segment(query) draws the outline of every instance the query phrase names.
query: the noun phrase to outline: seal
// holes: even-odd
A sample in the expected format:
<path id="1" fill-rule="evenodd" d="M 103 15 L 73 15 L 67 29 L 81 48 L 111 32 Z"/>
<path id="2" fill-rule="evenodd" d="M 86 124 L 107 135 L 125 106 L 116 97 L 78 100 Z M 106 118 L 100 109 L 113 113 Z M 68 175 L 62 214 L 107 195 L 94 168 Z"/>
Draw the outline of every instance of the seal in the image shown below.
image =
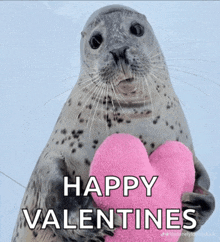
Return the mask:
<path id="1" fill-rule="evenodd" d="M 35 242 L 42 241 L 52 242 L 69 241 L 103 241 L 106 235 L 114 236 L 114 229 L 109 229 L 103 221 L 102 229 L 85 230 L 59 229 L 55 229 L 54 225 L 49 225 L 45 230 L 41 229 L 42 223 L 48 209 L 53 209 L 59 221 L 63 226 L 63 209 L 69 209 L 68 220 L 69 224 L 79 224 L 79 208 L 91 208 L 96 211 L 92 197 L 77 197 L 73 190 L 68 197 L 63 197 L 63 177 L 68 175 L 70 182 L 74 183 L 76 174 L 82 178 L 81 188 L 84 189 L 88 180 L 90 165 L 96 150 L 106 137 L 114 133 L 128 133 L 137 137 L 142 141 L 148 153 L 152 153 L 156 148 L 168 140 L 178 140 L 187 146 L 193 154 L 196 173 L 194 192 L 184 194 L 182 198 L 183 210 L 191 208 L 195 209 L 196 213 L 191 215 L 197 220 L 197 226 L 193 232 L 197 231 L 213 212 L 215 203 L 213 195 L 208 191 L 210 184 L 209 176 L 200 161 L 196 158 L 189 129 L 178 98 L 173 90 L 164 56 L 152 29 L 145 16 L 130 8 L 119 5 L 112 5 L 100 9 L 93 13 L 86 23 L 83 31 L 80 45 L 81 53 L 81 69 L 78 80 L 66 102 L 57 121 L 51 136 L 36 165 L 26 189 L 14 231 L 12 241 L 16 242 L 31 241 Z M 32 222 L 38 208 L 42 208 L 42 213 L 35 229 L 30 229 L 22 212 L 24 208 L 28 209 Z M 179 241 L 193 241 L 192 233 L 186 236 L 184 230 Z M 115 215 L 115 227 L 120 226 L 121 222 L 119 216 Z M 96 225 L 94 221 L 86 221 L 90 224 Z"/>

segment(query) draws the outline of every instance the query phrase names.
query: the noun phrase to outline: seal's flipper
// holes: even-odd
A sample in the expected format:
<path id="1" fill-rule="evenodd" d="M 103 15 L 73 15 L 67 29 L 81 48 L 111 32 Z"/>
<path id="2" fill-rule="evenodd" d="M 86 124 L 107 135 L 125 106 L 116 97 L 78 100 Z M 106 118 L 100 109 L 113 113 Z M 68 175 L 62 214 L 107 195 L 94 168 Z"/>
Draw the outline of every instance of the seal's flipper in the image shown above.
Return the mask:
<path id="1" fill-rule="evenodd" d="M 199 160 L 195 157 L 194 158 L 195 163 L 196 179 L 193 192 L 194 193 L 184 193 L 182 197 L 183 211 L 187 209 L 195 209 L 195 213 L 189 215 L 192 217 L 197 221 L 197 225 L 195 229 L 189 230 L 190 232 L 194 232 L 198 231 L 205 222 L 206 222 L 213 212 L 215 208 L 215 201 L 214 197 L 208 190 L 210 186 L 210 180 L 208 174 L 205 169 L 204 167 Z M 186 220 L 185 223 L 186 225 Z"/>
<path id="2" fill-rule="evenodd" d="M 61 228 L 57 230 L 54 226 L 50 226 L 53 232 L 65 241 L 79 241 L 86 241 L 90 240 L 99 241 L 104 241 L 104 236 L 108 235 L 113 236 L 114 234 L 114 229 L 110 229 L 103 221 L 101 229 L 97 229 L 96 208 L 94 204 L 93 198 L 89 195 L 87 196 L 83 196 L 84 191 L 81 183 L 81 191 L 80 196 L 76 196 L 76 192 L 74 188 L 69 189 L 69 193 L 68 196 L 64 196 L 64 186 L 63 177 L 68 175 L 69 179 L 69 183 L 74 183 L 73 179 L 69 176 L 68 171 L 66 168 L 65 161 L 64 159 L 54 158 L 53 167 L 56 172 L 53 176 L 49 181 L 45 177 L 45 181 L 46 187 L 47 195 L 45 196 L 45 200 L 44 215 L 49 209 L 53 209 L 54 213 L 55 213 Z M 79 229 L 80 217 L 80 209 L 92 209 L 93 213 L 90 215 L 92 219 L 85 222 L 86 225 L 92 225 L 95 229 Z M 68 224 L 77 226 L 77 229 L 64 229 L 64 209 L 68 209 Z M 115 215 L 115 228 L 120 226 L 120 220 L 118 215 Z"/>
<path id="3" fill-rule="evenodd" d="M 75 189 L 70 188 L 68 196 L 64 196 L 64 176 L 69 176 L 69 183 L 74 183 L 73 177 L 69 175 L 65 160 L 65 158 L 60 154 L 52 152 L 54 153 L 47 153 L 43 158 L 43 164 L 41 163 L 42 155 L 38 162 L 33 173 L 36 174 L 35 179 L 31 179 L 27 188 L 25 194 L 17 221 L 17 225 L 14 231 L 12 241 L 15 242 L 31 241 L 36 242 L 46 242 L 77 241 L 104 241 L 104 237 L 107 235 L 114 236 L 114 230 L 121 225 L 121 220 L 119 215 L 115 214 L 114 221 L 114 229 L 109 228 L 103 220 L 102 222 L 101 229 L 97 229 L 96 208 L 93 200 L 91 196 L 82 196 L 84 192 L 81 184 L 81 192 L 80 196 L 76 196 Z M 95 229 L 79 229 L 79 209 L 91 209 L 94 211 L 90 215 L 92 221 L 84 221 L 84 225 L 93 225 Z M 52 209 L 58 222 L 60 229 L 56 228 L 54 224 L 47 224 L 46 229 L 42 229 L 46 215 L 50 209 Z M 23 209 L 27 209 L 32 223 L 36 215 L 37 209 L 41 210 L 41 214 L 34 229 L 30 229 L 27 220 L 22 212 Z M 68 209 L 68 214 L 67 225 L 76 225 L 77 229 L 64 229 L 64 209 Z M 107 218 L 109 213 L 105 212 Z"/>
<path id="4" fill-rule="evenodd" d="M 197 226 L 193 229 L 188 231 L 193 232 L 194 232 L 198 231 L 205 222 L 206 222 L 213 212 L 215 207 L 215 200 L 212 194 L 207 190 L 197 185 L 195 185 L 193 193 L 184 193 L 182 197 L 183 211 L 187 209 L 194 209 L 195 213 L 194 214 L 190 214 L 189 216 L 195 219 L 197 223 Z M 186 224 L 186 223 L 187 222 L 183 223 Z"/>

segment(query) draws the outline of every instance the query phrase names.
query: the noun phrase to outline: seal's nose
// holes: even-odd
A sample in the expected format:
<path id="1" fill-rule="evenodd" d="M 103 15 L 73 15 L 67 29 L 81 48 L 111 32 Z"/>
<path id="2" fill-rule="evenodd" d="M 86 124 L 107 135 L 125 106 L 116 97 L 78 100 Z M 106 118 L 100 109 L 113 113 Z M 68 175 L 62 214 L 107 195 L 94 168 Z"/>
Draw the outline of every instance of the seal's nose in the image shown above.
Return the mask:
<path id="1" fill-rule="evenodd" d="M 113 55 L 114 61 L 115 59 L 116 64 L 118 64 L 119 59 L 120 59 L 124 60 L 126 64 L 129 64 L 128 60 L 126 56 L 126 50 L 129 49 L 129 46 L 124 46 L 122 47 L 117 49 L 113 49 L 113 50 L 109 52 Z"/>

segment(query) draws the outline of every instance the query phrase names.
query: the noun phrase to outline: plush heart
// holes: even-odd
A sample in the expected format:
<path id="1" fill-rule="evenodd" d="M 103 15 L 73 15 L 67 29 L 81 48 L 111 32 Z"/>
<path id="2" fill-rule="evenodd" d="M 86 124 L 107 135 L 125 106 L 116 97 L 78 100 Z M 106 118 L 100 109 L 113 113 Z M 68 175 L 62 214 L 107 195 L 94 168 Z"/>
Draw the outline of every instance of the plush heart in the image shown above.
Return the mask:
<path id="1" fill-rule="evenodd" d="M 195 180 L 195 173 L 192 154 L 188 148 L 180 142 L 174 141 L 169 141 L 157 148 L 149 158 L 143 143 L 137 138 L 128 134 L 113 134 L 104 141 L 96 152 L 90 170 L 90 176 L 96 176 L 104 197 L 98 197 L 96 193 L 92 193 L 94 200 L 99 208 L 106 210 L 110 208 L 132 209 L 141 208 L 141 229 L 135 229 L 135 212 L 128 215 L 128 229 L 118 228 L 113 237 L 106 236 L 106 241 L 122 242 L 133 241 L 167 241 L 171 242 L 178 241 L 182 228 L 181 195 L 185 192 L 192 192 Z M 144 229 L 144 209 L 149 209 L 157 219 L 157 210 L 162 208 L 162 229 L 157 228 L 150 218 L 150 229 Z M 139 186 L 134 190 L 130 190 L 128 197 L 123 196 L 123 176 L 136 176 L 139 180 Z M 109 197 L 105 197 L 105 176 L 116 176 L 120 178 L 121 182 L 121 186 L 117 189 L 111 191 Z M 179 221 L 172 221 L 170 225 L 181 225 L 181 229 L 166 229 L 166 209 L 180 209 L 180 213 L 171 214 L 174 217 L 179 217 Z M 145 176 L 149 183 L 153 176 L 159 176 L 153 187 L 151 197 L 146 196 L 146 189 L 139 177 L 140 176 Z"/>

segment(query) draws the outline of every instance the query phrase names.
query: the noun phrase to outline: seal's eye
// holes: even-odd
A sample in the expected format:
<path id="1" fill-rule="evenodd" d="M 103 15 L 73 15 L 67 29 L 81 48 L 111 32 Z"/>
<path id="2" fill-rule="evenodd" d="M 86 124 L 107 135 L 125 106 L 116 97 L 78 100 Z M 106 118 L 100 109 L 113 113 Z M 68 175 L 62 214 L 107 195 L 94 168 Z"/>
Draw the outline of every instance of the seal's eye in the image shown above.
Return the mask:
<path id="1" fill-rule="evenodd" d="M 134 35 L 138 37 L 139 37 L 143 36 L 144 32 L 144 27 L 138 23 L 134 23 L 136 24 L 132 24 L 130 28 L 130 32 Z"/>
<path id="2" fill-rule="evenodd" d="M 98 33 L 94 35 L 90 38 L 89 43 L 92 49 L 98 49 L 103 41 L 102 35 L 99 33 Z"/>

